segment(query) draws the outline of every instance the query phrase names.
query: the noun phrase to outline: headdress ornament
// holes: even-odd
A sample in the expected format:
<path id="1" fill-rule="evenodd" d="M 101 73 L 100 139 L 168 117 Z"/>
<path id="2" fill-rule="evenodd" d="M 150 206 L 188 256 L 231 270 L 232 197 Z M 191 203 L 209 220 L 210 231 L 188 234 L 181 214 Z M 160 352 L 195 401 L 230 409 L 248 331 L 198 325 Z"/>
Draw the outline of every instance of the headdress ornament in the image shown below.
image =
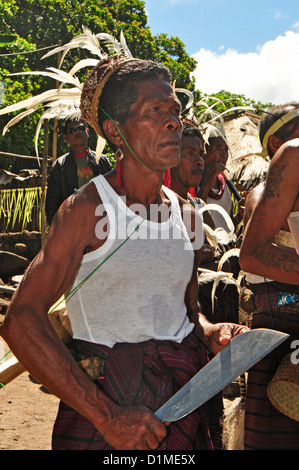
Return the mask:
<path id="1" fill-rule="evenodd" d="M 97 134 L 104 137 L 101 129 L 98 123 L 98 113 L 99 101 L 105 85 L 113 73 L 121 67 L 125 63 L 138 60 L 124 55 L 114 55 L 101 60 L 98 63 L 89 73 L 86 78 L 83 87 L 81 95 L 80 106 L 82 117 L 93 127 Z"/>
<path id="2" fill-rule="evenodd" d="M 299 116 L 299 109 L 295 109 L 287 113 L 278 119 L 268 130 L 263 139 L 263 144 L 262 142 L 263 149 L 260 155 L 264 158 L 268 156 L 268 151 L 267 147 L 268 141 L 270 136 L 274 135 L 282 126 Z"/>
<path id="3" fill-rule="evenodd" d="M 208 123 L 204 123 L 201 130 L 205 144 L 205 149 L 207 145 L 210 145 L 209 139 L 214 138 L 221 137 L 225 142 L 229 149 L 229 145 L 227 139 L 225 135 L 224 129 L 219 129 L 218 125 L 213 125 Z"/>

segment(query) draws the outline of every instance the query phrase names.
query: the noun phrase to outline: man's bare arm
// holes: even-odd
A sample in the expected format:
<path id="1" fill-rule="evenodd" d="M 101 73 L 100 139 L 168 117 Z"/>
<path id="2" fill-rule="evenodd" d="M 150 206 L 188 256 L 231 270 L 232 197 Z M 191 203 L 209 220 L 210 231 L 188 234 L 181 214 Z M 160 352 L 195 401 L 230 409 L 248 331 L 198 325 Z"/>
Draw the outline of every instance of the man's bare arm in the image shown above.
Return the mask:
<path id="1" fill-rule="evenodd" d="M 165 435 L 165 427 L 149 412 L 138 407 L 129 409 L 117 405 L 104 394 L 99 389 L 80 368 L 51 326 L 47 314 L 50 308 L 65 292 L 73 280 L 82 258 L 84 252 L 95 247 L 97 243 L 95 236 L 95 207 L 88 201 L 77 200 L 74 196 L 74 203 L 68 201 L 64 205 L 64 209 L 59 211 L 51 226 L 47 242 L 30 266 L 19 288 L 13 298 L 0 332 L 16 356 L 26 369 L 53 393 L 92 422 L 111 446 L 117 449 L 148 449 L 148 444 L 155 448 Z"/>
<path id="2" fill-rule="evenodd" d="M 248 221 L 244 234 L 240 257 L 240 265 L 243 270 L 285 283 L 299 284 L 299 258 L 294 249 L 285 247 L 278 247 L 273 243 L 273 239 L 280 229 L 286 229 L 286 221 L 296 201 L 299 190 L 299 183 L 298 160 L 299 152 L 298 141 L 293 141 L 282 146 L 272 160 L 264 189 Z"/>

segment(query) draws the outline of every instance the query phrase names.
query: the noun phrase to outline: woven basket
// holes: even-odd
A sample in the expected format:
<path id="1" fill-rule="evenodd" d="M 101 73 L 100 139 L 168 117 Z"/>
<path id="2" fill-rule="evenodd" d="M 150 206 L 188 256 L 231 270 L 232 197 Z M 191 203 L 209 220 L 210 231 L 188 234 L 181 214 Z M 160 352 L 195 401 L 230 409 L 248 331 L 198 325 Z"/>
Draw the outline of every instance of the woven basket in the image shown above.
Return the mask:
<path id="1" fill-rule="evenodd" d="M 278 368 L 267 388 L 268 397 L 273 406 L 288 417 L 299 422 L 299 364 L 293 364 L 291 361 L 291 353 L 282 359 Z"/>

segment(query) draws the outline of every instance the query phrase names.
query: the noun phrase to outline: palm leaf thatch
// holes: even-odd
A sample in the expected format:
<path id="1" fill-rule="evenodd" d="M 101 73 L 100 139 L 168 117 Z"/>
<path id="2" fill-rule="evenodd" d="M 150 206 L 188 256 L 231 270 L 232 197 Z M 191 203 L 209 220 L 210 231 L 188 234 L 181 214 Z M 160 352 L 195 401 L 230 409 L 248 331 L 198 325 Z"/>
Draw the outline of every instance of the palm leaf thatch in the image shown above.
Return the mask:
<path id="1" fill-rule="evenodd" d="M 266 159 L 258 155 L 254 154 L 250 154 L 236 159 L 233 159 L 227 164 L 230 174 L 231 179 L 239 184 L 242 190 L 250 191 L 260 183 L 264 181 L 266 178 L 270 163 L 270 161 L 267 157 Z"/>
<path id="2" fill-rule="evenodd" d="M 227 145 L 230 157 L 232 158 L 233 154 L 229 140 L 226 135 L 225 122 L 227 116 L 234 116 L 238 113 L 248 111 L 256 111 L 252 106 L 234 106 L 229 108 L 222 112 L 217 111 L 215 107 L 220 104 L 226 107 L 226 103 L 230 99 L 221 100 L 217 97 L 204 95 L 204 97 L 193 105 L 186 117 L 194 122 L 200 129 L 204 140 L 205 146 L 209 145 L 209 139 L 212 137 L 216 137 L 221 136 Z M 214 102 L 211 106 L 208 102 L 214 99 Z"/>
<path id="3" fill-rule="evenodd" d="M 265 180 L 271 159 L 261 157 L 260 153 L 262 149 L 259 139 L 259 127 L 261 118 L 257 115 L 249 112 L 240 112 L 237 116 L 229 117 L 225 119 L 223 124 L 231 152 L 230 156 L 227 163 L 227 167 L 229 171 L 230 179 L 238 183 L 242 190 L 250 191 L 258 184 Z"/>

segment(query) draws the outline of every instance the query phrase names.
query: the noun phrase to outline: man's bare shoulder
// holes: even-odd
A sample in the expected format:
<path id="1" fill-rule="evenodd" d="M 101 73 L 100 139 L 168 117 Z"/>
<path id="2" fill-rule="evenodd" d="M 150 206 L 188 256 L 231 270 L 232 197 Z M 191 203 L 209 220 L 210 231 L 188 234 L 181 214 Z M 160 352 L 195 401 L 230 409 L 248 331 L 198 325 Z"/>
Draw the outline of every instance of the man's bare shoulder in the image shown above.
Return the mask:
<path id="1" fill-rule="evenodd" d="M 79 189 L 65 200 L 60 207 L 58 213 L 61 218 L 78 217 L 82 216 L 85 218 L 89 215 L 94 215 L 96 207 L 101 204 L 101 200 L 94 184 L 91 182 L 84 186 Z"/>
<path id="2" fill-rule="evenodd" d="M 287 148 L 291 149 L 295 151 L 299 151 L 299 138 L 295 138 L 293 139 L 288 141 L 283 144 L 283 147 L 284 145 L 286 149 Z"/>
<path id="3" fill-rule="evenodd" d="M 99 195 L 99 194 L 93 181 L 90 181 L 90 182 L 78 189 L 73 195 L 74 201 L 78 204 L 94 204 L 98 205 L 101 201 Z"/>
<path id="4" fill-rule="evenodd" d="M 294 202 L 297 197 L 299 190 L 299 168 L 298 164 L 299 152 L 299 139 L 297 138 L 284 143 L 278 150 L 271 161 L 266 181 L 266 185 L 263 197 L 264 202 L 279 200 L 280 204 L 285 203 L 288 207 L 290 201 Z"/>
<path id="5" fill-rule="evenodd" d="M 272 159 L 270 164 L 269 171 L 270 171 L 272 167 L 285 162 L 290 163 L 295 162 L 295 159 L 298 159 L 299 153 L 299 138 L 296 138 L 283 143 L 276 153 Z M 296 170 L 297 168 L 299 169 L 298 165 L 296 165 Z"/>
<path id="6" fill-rule="evenodd" d="M 99 216 L 97 209 L 101 203 L 101 200 L 94 184 L 91 182 L 81 188 L 63 202 L 56 214 L 50 227 L 48 238 L 56 240 L 59 239 L 64 243 L 67 238 L 69 245 L 83 246 L 84 251 L 89 251 L 94 246 L 98 246 L 99 241 L 96 236 L 95 229 L 97 222 L 105 215 Z M 87 246 L 90 248 L 87 250 Z"/>

